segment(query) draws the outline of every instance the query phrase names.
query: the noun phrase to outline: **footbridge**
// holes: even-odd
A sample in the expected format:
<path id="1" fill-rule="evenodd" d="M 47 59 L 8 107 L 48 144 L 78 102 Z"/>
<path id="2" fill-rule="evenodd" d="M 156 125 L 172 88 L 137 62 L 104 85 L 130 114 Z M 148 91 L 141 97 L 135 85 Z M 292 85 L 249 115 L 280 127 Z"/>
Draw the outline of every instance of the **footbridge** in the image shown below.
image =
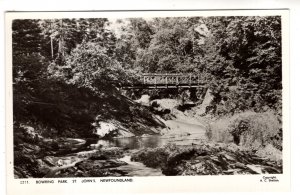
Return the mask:
<path id="1" fill-rule="evenodd" d="M 188 73 L 189 74 L 168 74 L 146 73 L 148 74 L 144 74 L 140 77 L 139 81 L 129 85 L 123 85 L 122 88 L 125 89 L 157 89 L 176 88 L 198 88 L 206 86 L 204 84 L 200 82 L 200 75 Z"/>

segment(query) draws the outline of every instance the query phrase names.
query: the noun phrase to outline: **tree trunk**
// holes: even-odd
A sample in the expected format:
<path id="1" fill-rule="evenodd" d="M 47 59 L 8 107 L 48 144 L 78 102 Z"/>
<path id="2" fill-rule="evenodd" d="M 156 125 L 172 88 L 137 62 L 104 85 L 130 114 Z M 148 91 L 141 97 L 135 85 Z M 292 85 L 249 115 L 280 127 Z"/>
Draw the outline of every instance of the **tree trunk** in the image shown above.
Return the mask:
<path id="1" fill-rule="evenodd" d="M 51 41 L 51 56 L 53 60 L 53 39 L 54 38 L 50 37 Z"/>

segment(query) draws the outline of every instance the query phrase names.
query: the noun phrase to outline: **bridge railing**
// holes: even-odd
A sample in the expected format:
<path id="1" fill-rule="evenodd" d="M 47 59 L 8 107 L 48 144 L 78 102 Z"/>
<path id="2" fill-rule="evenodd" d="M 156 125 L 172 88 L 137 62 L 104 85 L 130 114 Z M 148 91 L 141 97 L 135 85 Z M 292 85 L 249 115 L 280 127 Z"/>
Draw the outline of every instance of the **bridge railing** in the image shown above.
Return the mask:
<path id="1" fill-rule="evenodd" d="M 142 77 L 142 83 L 145 85 L 199 85 L 200 83 L 200 79 L 199 75 L 187 74 L 144 74 Z"/>
<path id="2" fill-rule="evenodd" d="M 193 74 L 157 74 L 147 73 L 149 74 L 144 74 L 140 76 L 140 82 L 136 82 L 129 85 L 122 85 L 123 90 L 124 89 L 148 89 L 167 88 L 192 88 L 205 87 L 205 83 L 201 83 L 200 76 L 201 75 Z"/>

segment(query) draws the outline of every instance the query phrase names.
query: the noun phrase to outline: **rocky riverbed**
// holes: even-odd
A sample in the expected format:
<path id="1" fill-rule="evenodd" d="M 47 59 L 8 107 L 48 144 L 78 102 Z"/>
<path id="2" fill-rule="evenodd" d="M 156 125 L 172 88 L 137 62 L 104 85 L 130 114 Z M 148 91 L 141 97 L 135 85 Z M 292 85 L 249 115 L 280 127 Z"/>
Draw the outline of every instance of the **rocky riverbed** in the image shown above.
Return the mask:
<path id="1" fill-rule="evenodd" d="M 206 128 L 206 124 L 186 113 L 178 110 L 176 101 L 170 100 L 162 100 L 155 104 L 155 108 L 164 114 L 157 115 L 158 120 L 166 126 L 165 130 L 155 135 L 144 134 L 137 136 L 103 139 L 89 138 L 81 139 L 69 138 L 47 139 L 30 132 L 31 128 L 27 128 L 27 141 L 16 145 L 15 152 L 15 178 L 34 177 L 43 177 L 47 178 L 62 177 L 103 177 L 112 176 L 116 177 L 121 176 L 158 176 L 165 175 L 169 176 L 182 175 L 224 175 L 247 174 L 275 174 L 282 173 L 282 163 L 281 158 L 273 159 L 266 157 L 263 152 L 237 145 L 233 143 L 215 143 L 208 139 Z M 166 106 L 160 107 L 161 101 L 166 101 L 162 103 Z M 170 111 L 164 112 L 165 108 Z"/>
<path id="2" fill-rule="evenodd" d="M 180 175 L 225 175 L 248 174 L 277 174 L 282 173 L 282 162 L 274 161 L 257 156 L 255 152 L 243 149 L 234 145 L 212 144 L 202 143 L 204 144 L 189 146 L 184 146 L 168 145 L 163 147 L 152 149 L 145 149 L 135 153 L 132 156 L 132 160 L 142 162 L 147 166 L 155 168 L 161 168 L 163 174 L 171 176 Z"/>

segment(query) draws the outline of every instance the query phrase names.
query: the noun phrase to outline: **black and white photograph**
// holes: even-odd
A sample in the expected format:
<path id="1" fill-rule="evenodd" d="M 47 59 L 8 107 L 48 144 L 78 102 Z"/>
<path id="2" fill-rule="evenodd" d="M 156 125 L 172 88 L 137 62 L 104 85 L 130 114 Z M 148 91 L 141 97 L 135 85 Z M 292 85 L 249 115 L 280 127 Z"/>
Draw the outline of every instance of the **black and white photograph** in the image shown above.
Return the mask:
<path id="1" fill-rule="evenodd" d="M 283 174 L 282 152 L 283 148 L 282 107 L 282 20 L 280 15 L 256 16 L 204 16 L 156 17 L 152 17 L 19 19 L 12 20 L 12 51 L 13 125 L 13 156 L 14 178 L 108 177 L 234 175 L 257 174 Z"/>
<path id="2" fill-rule="evenodd" d="M 282 33 L 281 16 L 221 16 L 101 18 L 13 19 L 12 24 L 13 126 L 14 178 L 33 178 L 151 176 L 232 175 L 255 174 L 279 174 L 283 172 L 282 159 L 282 87 Z"/>

